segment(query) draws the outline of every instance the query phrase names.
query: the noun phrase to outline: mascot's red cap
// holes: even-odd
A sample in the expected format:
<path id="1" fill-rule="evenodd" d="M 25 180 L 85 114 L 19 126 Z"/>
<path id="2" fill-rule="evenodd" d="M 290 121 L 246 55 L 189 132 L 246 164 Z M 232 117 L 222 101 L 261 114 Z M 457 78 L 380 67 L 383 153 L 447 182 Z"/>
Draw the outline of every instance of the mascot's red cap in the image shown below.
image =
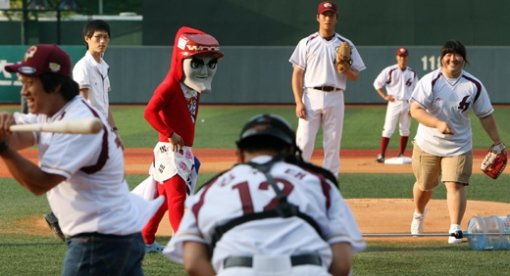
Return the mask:
<path id="1" fill-rule="evenodd" d="M 184 77 L 182 66 L 183 59 L 199 54 L 211 56 L 218 58 L 222 58 L 224 55 L 220 50 L 220 48 L 218 40 L 212 36 L 200 30 L 184 26 L 178 30 L 178 31 L 175 37 L 173 51 L 171 61 L 171 67 L 167 76 L 167 78 L 172 78 L 180 82 Z"/>
<path id="2" fill-rule="evenodd" d="M 178 53 L 185 58 L 195 55 L 201 54 L 213 56 L 217 58 L 221 58 L 224 56 L 222 52 L 220 52 L 219 42 L 212 36 L 208 34 L 192 34 L 184 33 L 179 37 L 176 45 Z"/>

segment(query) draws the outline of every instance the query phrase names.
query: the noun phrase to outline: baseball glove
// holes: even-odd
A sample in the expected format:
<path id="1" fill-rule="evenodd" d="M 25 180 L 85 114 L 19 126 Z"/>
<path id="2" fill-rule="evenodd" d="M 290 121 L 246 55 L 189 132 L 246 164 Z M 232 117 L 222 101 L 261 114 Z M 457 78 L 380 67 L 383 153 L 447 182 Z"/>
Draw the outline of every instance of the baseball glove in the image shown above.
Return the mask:
<path id="1" fill-rule="evenodd" d="M 346 42 L 344 41 L 337 47 L 336 56 L 336 69 L 338 73 L 345 73 L 350 67 L 352 63 L 351 55 L 352 51 L 352 47 Z"/>
<path id="2" fill-rule="evenodd" d="M 503 142 L 496 145 L 492 145 L 489 149 L 487 154 L 481 164 L 481 170 L 488 176 L 494 179 L 498 178 L 505 168 L 507 163 L 507 154 Z"/>

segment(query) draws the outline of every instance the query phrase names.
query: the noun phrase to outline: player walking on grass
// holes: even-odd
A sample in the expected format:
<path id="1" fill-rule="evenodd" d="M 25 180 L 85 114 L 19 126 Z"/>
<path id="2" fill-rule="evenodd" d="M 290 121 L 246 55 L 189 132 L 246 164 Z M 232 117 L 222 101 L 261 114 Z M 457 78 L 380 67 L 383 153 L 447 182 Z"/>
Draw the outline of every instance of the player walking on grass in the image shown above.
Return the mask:
<path id="1" fill-rule="evenodd" d="M 303 161 L 300 152 L 295 143 L 295 135 L 287 122 L 278 116 L 265 114 L 254 117 L 243 127 L 237 145 L 237 155 L 239 164 L 215 177 L 204 185 L 199 192 L 188 199 L 185 215 L 179 229 L 163 252 L 167 257 L 178 262 L 183 262 L 186 272 L 192 275 L 294 275 L 348 275 L 352 267 L 352 253 L 363 250 L 365 245 L 351 212 L 337 188 L 336 178 L 329 171 Z"/>
<path id="2" fill-rule="evenodd" d="M 461 233 L 461 224 L 466 208 L 467 203 L 465 187 L 469 184 L 469 180 L 472 173 L 472 133 L 469 112 L 472 111 L 479 119 L 481 124 L 493 143 L 494 147 L 504 147 L 497 128 L 492 106 L 487 92 L 480 80 L 464 70 L 467 59 L 466 47 L 459 41 L 451 40 L 445 43 L 441 49 L 440 68 L 424 76 L 418 83 L 411 97 L 410 115 L 419 122 L 414 144 L 412 159 L 412 166 L 416 181 L 413 188 L 413 199 L 415 206 L 411 227 L 411 234 L 418 234 L 423 232 L 423 223 L 426 213 L 426 208 L 440 177 L 446 188 L 448 209 L 450 220 L 449 233 Z M 447 243 L 459 243 L 463 240 L 450 236 Z"/>
<path id="3" fill-rule="evenodd" d="M 303 151 L 303 158 L 309 162 L 313 153 L 317 133 L 322 124 L 324 154 L 323 167 L 329 170 L 335 175 L 339 174 L 340 164 L 340 147 L 343 129 L 344 113 L 344 93 L 346 88 L 347 80 L 357 80 L 360 72 L 366 68 L 361 57 L 351 41 L 335 32 L 338 16 L 337 7 L 333 2 L 325 1 L 318 5 L 316 19 L 319 25 L 319 31 L 301 39 L 289 60 L 293 65 L 292 82 L 292 88 L 296 106 L 296 116 L 298 117 L 297 144 Z M 336 69 L 336 52 L 341 42 L 347 42 L 351 48 L 352 63 L 345 72 L 339 73 Z"/>
<path id="4" fill-rule="evenodd" d="M 7 71 L 19 73 L 22 86 L 21 94 L 27 102 L 29 114 L 16 113 L 12 115 L 4 112 L 0 113 L 0 155 L 13 177 L 25 188 L 36 195 L 46 194 L 51 209 L 59 220 L 68 248 L 64 258 L 62 275 L 143 275 L 142 262 L 144 255 L 144 246 L 140 230 L 160 204 L 152 204 L 130 193 L 124 177 L 124 160 L 122 148 L 115 142 L 116 137 L 103 116 L 80 96 L 78 85 L 71 77 L 71 61 L 68 55 L 56 45 L 41 44 L 29 47 L 22 62 L 4 67 Z M 102 130 L 96 134 L 68 134 L 62 133 L 10 132 L 9 127 L 14 124 L 45 123 L 87 118 L 99 118 L 103 124 Z M 22 156 L 18 150 L 37 145 L 39 152 L 39 166 Z"/>
<path id="5" fill-rule="evenodd" d="M 159 140 L 154 149 L 154 160 L 151 171 L 152 178 L 157 181 L 157 195 L 165 195 L 166 201 L 142 231 L 148 252 L 156 252 L 164 249 L 154 240 L 160 221 L 168 209 L 170 224 L 174 231 L 178 230 L 184 211 L 184 202 L 188 194 L 194 193 L 198 161 L 191 152 L 194 140 L 195 126 L 198 114 L 199 102 L 201 93 L 210 92 L 212 80 L 216 72 L 218 59 L 222 58 L 223 54 L 219 49 L 219 43 L 214 37 L 199 30 L 188 27 L 181 27 L 176 34 L 171 61 L 171 67 L 165 79 L 160 83 L 146 107 L 144 114 L 146 119 L 159 134 Z"/>
<path id="6" fill-rule="evenodd" d="M 390 139 L 396 128 L 397 123 L 399 123 L 400 137 L 400 141 L 399 156 L 404 156 L 408 140 L 410 134 L 411 118 L 409 112 L 409 100 L 418 80 L 417 74 L 407 65 L 408 61 L 408 50 L 405 48 L 398 48 L 396 52 L 396 57 L 397 63 L 388 67 L 384 68 L 376 78 L 373 84 L 376 91 L 384 100 L 388 102 L 387 107 L 380 145 L 380 153 L 377 157 L 376 161 L 383 164 L 385 160 L 385 155 Z"/>

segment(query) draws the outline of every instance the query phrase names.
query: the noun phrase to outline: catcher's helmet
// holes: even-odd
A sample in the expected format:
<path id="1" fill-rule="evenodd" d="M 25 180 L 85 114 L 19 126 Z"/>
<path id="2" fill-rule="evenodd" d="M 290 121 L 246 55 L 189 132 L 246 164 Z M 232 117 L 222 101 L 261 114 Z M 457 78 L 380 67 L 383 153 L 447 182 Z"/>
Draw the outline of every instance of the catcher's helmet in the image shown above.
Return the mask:
<path id="1" fill-rule="evenodd" d="M 239 140 L 236 143 L 238 148 L 242 149 L 250 146 L 256 143 L 264 145 L 271 148 L 276 145 L 271 142 L 275 142 L 284 146 L 295 146 L 295 134 L 288 122 L 280 116 L 271 114 L 261 114 L 263 115 L 258 115 L 249 120 L 242 129 Z"/>

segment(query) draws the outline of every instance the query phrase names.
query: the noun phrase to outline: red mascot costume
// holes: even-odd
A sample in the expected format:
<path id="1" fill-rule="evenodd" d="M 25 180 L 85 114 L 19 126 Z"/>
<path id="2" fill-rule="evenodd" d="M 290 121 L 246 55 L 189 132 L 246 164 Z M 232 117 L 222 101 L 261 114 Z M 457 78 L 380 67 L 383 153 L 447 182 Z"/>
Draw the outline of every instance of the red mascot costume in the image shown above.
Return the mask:
<path id="1" fill-rule="evenodd" d="M 187 195 L 194 192 L 196 179 L 199 163 L 192 152 L 195 130 L 195 124 L 198 113 L 200 94 L 211 91 L 211 83 L 217 68 L 218 59 L 222 58 L 223 54 L 219 49 L 219 43 L 214 37 L 199 30 L 188 27 L 181 27 L 175 37 L 170 70 L 164 79 L 155 90 L 151 99 L 147 105 L 144 114 L 145 118 L 159 134 L 159 141 L 154 149 L 154 161 L 150 172 L 153 178 L 157 183 L 157 195 L 164 195 L 166 201 L 141 232 L 146 244 L 146 252 L 157 252 L 162 251 L 163 247 L 155 242 L 155 235 L 161 220 L 168 209 L 169 211 L 169 222 L 175 233 L 178 228 L 184 212 L 184 203 Z"/>

